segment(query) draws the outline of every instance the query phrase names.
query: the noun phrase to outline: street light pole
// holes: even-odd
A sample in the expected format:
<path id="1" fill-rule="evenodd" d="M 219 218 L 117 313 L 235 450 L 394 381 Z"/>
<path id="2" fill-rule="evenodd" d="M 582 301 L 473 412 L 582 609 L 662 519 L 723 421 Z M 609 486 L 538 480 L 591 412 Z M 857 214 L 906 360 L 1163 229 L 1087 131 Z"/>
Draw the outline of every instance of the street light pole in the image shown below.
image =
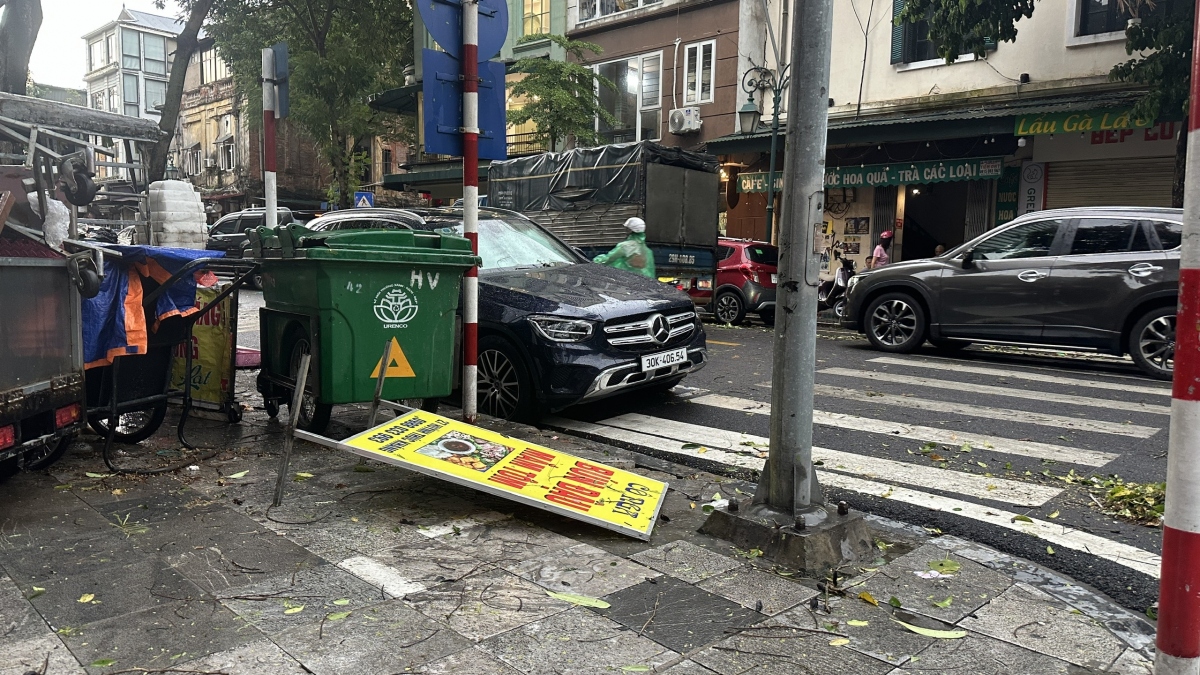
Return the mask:
<path id="1" fill-rule="evenodd" d="M 772 92 L 773 112 L 771 126 L 771 140 L 769 158 L 769 172 L 767 188 L 766 221 L 766 241 L 772 244 L 772 237 L 775 230 L 775 190 L 777 145 L 780 126 L 779 116 L 783 94 L 790 84 L 790 64 L 782 66 L 778 79 L 772 70 L 761 67 L 752 67 L 743 75 L 742 88 L 750 96 L 747 106 L 752 105 L 754 92 L 760 92 L 765 100 L 765 94 L 768 90 Z M 761 113 L 759 115 L 747 116 L 741 121 L 741 132 L 746 135 L 756 132 L 759 124 Z"/>

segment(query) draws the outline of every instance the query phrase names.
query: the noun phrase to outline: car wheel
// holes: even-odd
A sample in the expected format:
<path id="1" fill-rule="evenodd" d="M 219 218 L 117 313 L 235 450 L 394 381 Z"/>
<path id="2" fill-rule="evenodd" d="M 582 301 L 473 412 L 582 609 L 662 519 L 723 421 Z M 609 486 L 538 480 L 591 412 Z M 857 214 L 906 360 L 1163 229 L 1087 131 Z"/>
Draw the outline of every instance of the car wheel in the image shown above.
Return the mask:
<path id="1" fill-rule="evenodd" d="M 839 298 L 835 303 L 832 308 L 835 315 L 839 320 L 843 318 L 845 314 L 846 306 L 846 302 L 845 298 Z"/>
<path id="2" fill-rule="evenodd" d="M 487 336 L 480 339 L 478 349 L 477 392 L 478 411 L 486 415 L 509 420 L 524 421 L 534 418 L 537 406 L 532 380 L 522 359 L 515 348 L 505 339 L 493 336 Z"/>
<path id="3" fill-rule="evenodd" d="M 318 403 L 315 394 L 309 393 L 307 385 L 301 401 L 297 424 L 297 428 L 316 434 L 323 434 L 330 421 L 332 405 Z M 294 337 L 292 344 L 289 365 L 289 373 L 294 382 L 298 378 L 300 362 L 303 355 L 311 352 L 311 346 L 307 335 L 302 334 Z M 288 392 L 287 403 L 291 414 L 290 408 L 293 392 Z M 310 378 L 313 369 L 310 361 Z"/>
<path id="4" fill-rule="evenodd" d="M 870 303 L 865 314 L 865 326 L 868 339 L 874 347 L 882 351 L 897 353 L 910 353 L 922 344 L 926 328 L 924 311 L 911 295 L 897 292 L 881 295 Z"/>
<path id="5" fill-rule="evenodd" d="M 964 341 L 943 339 L 936 339 L 930 338 L 929 341 L 936 349 L 946 352 L 955 352 L 960 351 L 972 343 L 968 341 Z"/>
<path id="6" fill-rule="evenodd" d="M 741 324 L 744 320 L 746 312 L 745 306 L 741 299 L 736 293 L 730 291 L 726 291 L 721 293 L 716 297 L 714 305 L 714 314 L 721 323 L 736 325 Z"/>
<path id="7" fill-rule="evenodd" d="M 48 468 L 62 458 L 70 444 L 75 439 L 72 437 L 66 437 L 58 440 L 56 444 L 43 448 L 41 452 L 36 455 L 27 455 L 26 460 L 26 470 L 40 470 Z"/>
<path id="8" fill-rule="evenodd" d="M 167 401 L 150 408 L 122 413 L 117 416 L 117 426 L 114 438 L 116 442 L 131 444 L 139 442 L 153 435 L 161 425 L 167 412 Z M 109 432 L 109 420 L 106 414 L 101 413 L 103 416 L 89 420 L 89 426 L 99 435 L 106 438 Z"/>
<path id="9" fill-rule="evenodd" d="M 1173 375 L 1173 364 L 1176 336 L 1176 307 L 1162 307 L 1148 311 L 1136 322 L 1130 334 L 1128 350 L 1135 364 L 1144 372 L 1154 378 L 1164 380 L 1171 380 Z"/>
<path id="10" fill-rule="evenodd" d="M 260 273 L 254 273 L 249 280 L 249 285 L 254 289 L 259 290 L 263 290 L 263 275 Z"/>

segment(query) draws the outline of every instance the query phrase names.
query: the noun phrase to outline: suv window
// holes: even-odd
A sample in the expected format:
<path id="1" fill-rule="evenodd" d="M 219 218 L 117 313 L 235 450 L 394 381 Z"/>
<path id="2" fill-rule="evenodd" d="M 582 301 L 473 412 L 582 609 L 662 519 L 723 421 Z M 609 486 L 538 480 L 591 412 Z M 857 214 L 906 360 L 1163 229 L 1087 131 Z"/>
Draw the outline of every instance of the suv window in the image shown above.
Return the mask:
<path id="1" fill-rule="evenodd" d="M 1080 255 L 1145 251 L 1150 250 L 1149 242 L 1141 223 L 1133 219 L 1107 218 L 1081 218 L 1076 226 L 1070 252 L 1071 255 Z"/>
<path id="2" fill-rule="evenodd" d="M 1163 250 L 1171 250 L 1177 248 L 1181 245 L 1182 233 L 1182 225 L 1178 223 L 1159 221 L 1151 222 Z"/>
<path id="3" fill-rule="evenodd" d="M 735 253 L 735 248 L 730 246 L 720 245 L 719 248 L 719 260 L 725 260 L 731 257 Z"/>
<path id="4" fill-rule="evenodd" d="M 210 235 L 227 234 L 232 234 L 237 223 L 237 217 L 229 217 L 229 218 L 219 221 L 213 226 L 209 233 Z"/>
<path id="5" fill-rule="evenodd" d="M 773 266 L 777 266 L 778 262 L 778 250 L 775 246 L 765 245 L 752 245 L 746 247 L 747 254 L 752 262 L 765 265 Z"/>
<path id="6" fill-rule="evenodd" d="M 237 231 L 240 232 L 244 232 L 250 229 L 254 229 L 262 226 L 264 222 L 264 217 L 260 215 L 247 216 L 243 215 L 239 221 Z"/>
<path id="7" fill-rule="evenodd" d="M 1067 221 L 1057 219 L 1026 223 L 1001 232 L 981 242 L 973 249 L 975 259 L 992 260 L 1030 258 L 1048 256 L 1057 233 Z"/>

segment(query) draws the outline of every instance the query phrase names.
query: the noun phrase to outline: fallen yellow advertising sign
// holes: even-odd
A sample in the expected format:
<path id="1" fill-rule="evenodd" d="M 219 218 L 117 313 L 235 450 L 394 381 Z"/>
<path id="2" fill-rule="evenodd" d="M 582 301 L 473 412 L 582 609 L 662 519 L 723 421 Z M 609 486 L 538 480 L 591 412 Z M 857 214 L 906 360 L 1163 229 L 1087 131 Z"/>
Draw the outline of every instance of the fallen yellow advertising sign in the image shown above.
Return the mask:
<path id="1" fill-rule="evenodd" d="M 342 441 L 338 445 L 357 454 L 466 486 L 645 540 L 649 539 L 667 492 L 667 484 L 619 469 L 576 457 L 423 411 L 411 412 Z"/>

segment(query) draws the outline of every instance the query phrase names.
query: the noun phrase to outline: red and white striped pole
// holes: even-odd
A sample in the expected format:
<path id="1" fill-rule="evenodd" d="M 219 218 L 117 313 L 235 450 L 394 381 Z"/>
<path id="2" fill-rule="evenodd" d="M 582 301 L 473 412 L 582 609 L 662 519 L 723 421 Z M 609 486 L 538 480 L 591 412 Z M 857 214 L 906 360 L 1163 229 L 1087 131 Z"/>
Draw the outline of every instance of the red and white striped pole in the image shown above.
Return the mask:
<path id="1" fill-rule="evenodd" d="M 1170 428 L 1155 667 L 1156 675 L 1200 675 L 1200 58 L 1200 31 L 1194 36 L 1183 224 L 1183 239 L 1180 264 L 1179 300 L 1176 324 L 1173 395 Z"/>
<path id="2" fill-rule="evenodd" d="M 265 208 L 265 226 L 272 227 L 278 224 L 277 211 L 276 146 L 275 56 L 272 48 L 266 48 L 261 51 L 263 88 L 263 169 Z"/>
<path id="3" fill-rule="evenodd" d="M 463 164 L 464 236 L 470 240 L 473 253 L 478 256 L 478 24 L 478 0 L 465 0 L 462 5 L 463 46 L 461 56 L 461 64 L 463 79 Z M 466 423 L 475 423 L 478 417 L 477 402 L 478 324 L 478 267 L 472 267 L 464 277 L 463 300 L 463 415 Z"/>

